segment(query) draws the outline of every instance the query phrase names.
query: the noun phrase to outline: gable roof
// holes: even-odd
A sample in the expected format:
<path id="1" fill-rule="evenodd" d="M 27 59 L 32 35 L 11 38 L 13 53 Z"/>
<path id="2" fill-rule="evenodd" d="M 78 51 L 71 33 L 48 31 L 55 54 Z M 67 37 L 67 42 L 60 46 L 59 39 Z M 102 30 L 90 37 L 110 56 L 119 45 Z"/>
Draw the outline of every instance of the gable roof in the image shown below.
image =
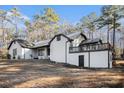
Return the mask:
<path id="1" fill-rule="evenodd" d="M 34 46 L 31 48 L 37 48 L 42 47 L 49 46 L 49 41 L 51 40 L 45 40 L 41 41 L 34 43 Z"/>
<path id="2" fill-rule="evenodd" d="M 99 43 L 102 44 L 102 40 L 97 38 L 93 39 L 88 39 L 81 42 L 80 45 L 84 45 L 93 44 Z"/>
<path id="3" fill-rule="evenodd" d="M 66 36 L 70 38 L 70 39 L 74 39 L 80 36 L 81 34 L 82 38 L 83 36 L 86 41 L 87 37 L 81 32 L 76 32 L 68 35 Z"/>
<path id="4" fill-rule="evenodd" d="M 87 38 L 83 33 L 79 32 L 76 32 L 68 35 L 60 34 L 55 35 L 50 41 L 49 44 L 58 36 L 62 36 L 66 38 L 67 38 L 68 41 L 72 41 L 77 37 L 81 35 L 83 38 L 84 36 L 85 41 Z"/>
<path id="5" fill-rule="evenodd" d="M 21 47 L 25 48 L 29 48 L 34 45 L 25 40 L 20 39 L 16 39 L 12 41 L 11 41 L 10 45 L 9 43 L 8 50 L 10 48 L 13 42 L 18 42 Z"/>
<path id="6" fill-rule="evenodd" d="M 55 35 L 51 40 L 50 39 L 49 46 L 53 40 L 58 36 L 62 36 L 66 38 L 67 38 L 68 41 L 72 41 L 72 39 L 63 34 L 59 34 Z"/>

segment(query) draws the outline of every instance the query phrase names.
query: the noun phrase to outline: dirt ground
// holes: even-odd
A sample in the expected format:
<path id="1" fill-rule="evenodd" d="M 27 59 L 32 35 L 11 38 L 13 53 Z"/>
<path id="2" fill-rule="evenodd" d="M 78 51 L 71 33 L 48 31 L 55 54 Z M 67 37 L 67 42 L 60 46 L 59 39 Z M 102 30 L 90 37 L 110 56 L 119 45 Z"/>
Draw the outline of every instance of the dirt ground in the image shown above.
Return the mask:
<path id="1" fill-rule="evenodd" d="M 74 67 L 69 67 L 62 64 L 50 63 L 46 61 L 39 62 L 35 61 L 33 62 L 0 62 L 0 87 L 5 88 L 11 87 L 12 88 L 53 88 L 51 87 L 56 88 L 77 88 L 84 87 L 82 88 L 103 87 L 124 87 L 124 67 L 119 68 L 105 69 L 82 69 Z"/>

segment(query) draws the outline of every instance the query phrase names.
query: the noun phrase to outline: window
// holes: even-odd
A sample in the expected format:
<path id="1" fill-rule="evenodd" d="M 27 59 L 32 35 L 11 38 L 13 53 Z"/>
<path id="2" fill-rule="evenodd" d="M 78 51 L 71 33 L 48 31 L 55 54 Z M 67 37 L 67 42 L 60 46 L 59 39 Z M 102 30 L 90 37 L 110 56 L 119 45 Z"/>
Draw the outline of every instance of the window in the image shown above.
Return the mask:
<path id="1" fill-rule="evenodd" d="M 14 41 L 14 44 L 16 44 L 16 41 Z"/>
<path id="2" fill-rule="evenodd" d="M 57 36 L 57 41 L 60 41 L 61 40 L 61 36 L 59 36 L 61 35 Z"/>
<path id="3" fill-rule="evenodd" d="M 50 48 L 48 48 L 47 51 L 47 55 L 50 55 Z"/>
<path id="4" fill-rule="evenodd" d="M 39 49 L 38 52 L 38 56 L 43 56 L 44 54 L 44 49 Z"/>
<path id="5" fill-rule="evenodd" d="M 13 56 L 16 56 L 17 54 L 17 49 L 13 49 Z"/>

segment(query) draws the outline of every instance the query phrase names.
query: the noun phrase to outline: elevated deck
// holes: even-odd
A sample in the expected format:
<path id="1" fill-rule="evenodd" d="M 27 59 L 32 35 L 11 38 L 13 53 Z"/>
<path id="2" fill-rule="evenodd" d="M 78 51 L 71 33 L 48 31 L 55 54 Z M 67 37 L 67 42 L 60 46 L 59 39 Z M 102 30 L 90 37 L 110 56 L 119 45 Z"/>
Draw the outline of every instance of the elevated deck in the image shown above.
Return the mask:
<path id="1" fill-rule="evenodd" d="M 94 51 L 99 51 L 108 50 L 112 50 L 112 46 L 111 45 L 107 43 L 102 43 L 104 44 L 97 44 L 89 45 L 85 45 L 77 47 L 69 47 L 69 53 L 83 52 Z"/>

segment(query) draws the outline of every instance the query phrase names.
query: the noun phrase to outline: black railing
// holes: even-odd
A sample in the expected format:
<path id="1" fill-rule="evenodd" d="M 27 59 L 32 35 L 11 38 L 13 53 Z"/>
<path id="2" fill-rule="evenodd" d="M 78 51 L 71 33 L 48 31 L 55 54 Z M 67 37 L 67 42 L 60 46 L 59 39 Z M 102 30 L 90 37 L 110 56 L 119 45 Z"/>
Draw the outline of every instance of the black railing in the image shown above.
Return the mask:
<path id="1" fill-rule="evenodd" d="M 112 49 L 111 45 L 107 43 L 102 43 L 104 44 L 99 44 L 91 45 L 87 45 L 76 47 L 70 47 L 69 50 L 70 53 L 80 52 L 91 51 L 97 51 L 104 50 L 108 50 Z"/>

